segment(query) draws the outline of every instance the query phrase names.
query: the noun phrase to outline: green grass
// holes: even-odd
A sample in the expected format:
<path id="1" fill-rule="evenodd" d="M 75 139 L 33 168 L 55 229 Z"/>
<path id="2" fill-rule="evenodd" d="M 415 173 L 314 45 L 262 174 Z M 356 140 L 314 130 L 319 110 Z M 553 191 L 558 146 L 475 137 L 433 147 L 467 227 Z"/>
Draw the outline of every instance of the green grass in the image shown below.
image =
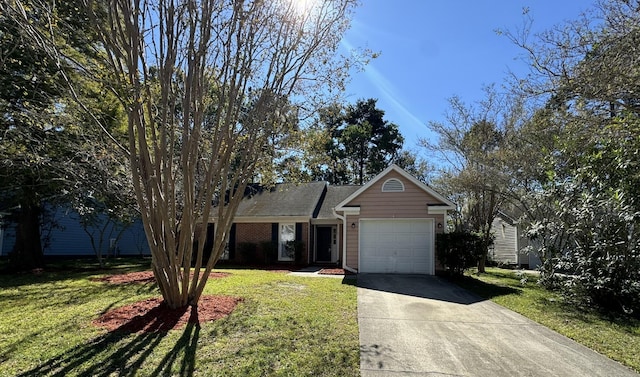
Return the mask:
<path id="1" fill-rule="evenodd" d="M 472 273 L 466 278 L 455 282 L 460 285 L 507 308 L 511 309 L 580 343 L 596 351 L 622 363 L 640 372 L 640 321 L 626 316 L 606 314 L 567 304 L 559 294 L 546 290 L 537 284 L 536 275 L 529 275 L 519 276 L 512 270 L 493 268 L 487 268 L 487 273 L 478 275 Z M 521 280 L 525 277 L 526 281 Z"/>
<path id="2" fill-rule="evenodd" d="M 53 375 L 120 376 L 175 375 L 216 376 L 359 376 L 359 351 L 355 285 L 340 279 L 296 277 L 277 272 L 254 270 L 216 270 L 229 272 L 231 276 L 221 279 L 210 279 L 204 294 L 222 294 L 243 297 L 244 301 L 226 318 L 198 326 L 192 325 L 165 333 L 127 334 L 116 332 L 109 333 L 92 325 L 91 321 L 110 309 L 159 295 L 155 284 L 112 285 L 91 281 L 90 277 L 147 269 L 148 263 L 125 262 L 116 264 L 112 270 L 104 271 L 65 266 L 39 275 L 0 275 L 0 376 L 42 376 Z"/>

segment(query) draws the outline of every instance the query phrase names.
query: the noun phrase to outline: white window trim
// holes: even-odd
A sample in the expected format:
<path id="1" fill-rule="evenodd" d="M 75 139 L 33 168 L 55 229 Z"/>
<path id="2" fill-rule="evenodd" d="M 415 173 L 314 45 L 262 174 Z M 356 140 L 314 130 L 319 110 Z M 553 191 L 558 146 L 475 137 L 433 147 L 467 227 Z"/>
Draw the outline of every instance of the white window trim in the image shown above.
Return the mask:
<path id="1" fill-rule="evenodd" d="M 229 246 L 230 244 L 228 239 L 225 244 L 225 247 L 219 259 L 220 260 L 228 261 L 230 256 Z"/>
<path id="2" fill-rule="evenodd" d="M 289 241 L 295 241 L 296 237 L 295 231 L 296 231 L 296 223 L 279 223 L 278 226 L 278 261 L 295 261 L 295 252 L 291 257 L 287 257 L 283 256 L 284 243 L 282 237 L 282 231 L 285 226 L 291 226 L 293 229 L 293 240 L 286 240 Z"/>

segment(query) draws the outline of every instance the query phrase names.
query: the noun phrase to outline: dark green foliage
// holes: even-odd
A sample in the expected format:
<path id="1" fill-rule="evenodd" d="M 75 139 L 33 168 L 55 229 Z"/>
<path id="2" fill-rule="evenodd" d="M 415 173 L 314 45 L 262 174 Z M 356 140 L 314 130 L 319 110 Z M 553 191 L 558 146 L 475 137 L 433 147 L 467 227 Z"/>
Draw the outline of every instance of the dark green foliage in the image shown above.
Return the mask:
<path id="1" fill-rule="evenodd" d="M 85 204 L 88 198 L 95 203 L 109 201 L 123 207 L 128 207 L 130 200 L 125 199 L 129 187 L 121 182 L 126 167 L 118 162 L 112 148 L 78 105 L 70 91 L 66 77 L 77 82 L 75 95 L 83 101 L 108 128 L 118 127 L 120 106 L 94 78 L 84 78 L 78 67 L 93 60 L 98 50 L 89 41 L 93 29 L 89 28 L 78 2 L 62 2 L 51 8 L 39 1 L 23 1 L 24 9 L 14 2 L 4 3 L 0 15 L 0 139 L 0 212 L 8 212 L 12 216 L 9 220 L 16 223 L 16 241 L 11 257 L 13 268 L 23 270 L 42 267 L 41 214 L 45 203 L 49 205 L 71 205 L 82 215 L 95 213 L 99 210 Z M 50 51 L 54 39 L 59 46 L 59 55 Z M 29 28 L 22 26 L 23 16 L 29 20 Z M 113 214 L 115 205 L 109 209 Z"/>
<path id="2" fill-rule="evenodd" d="M 299 240 L 294 240 L 296 241 L 290 241 L 287 243 L 287 247 L 289 247 L 293 248 L 294 255 L 294 259 L 296 263 L 300 263 L 303 262 L 302 257 L 303 259 L 303 254 L 305 250 L 305 246 L 304 242 Z"/>
<path id="3" fill-rule="evenodd" d="M 258 263 L 261 261 L 257 260 L 257 244 L 250 242 L 240 242 L 237 246 L 236 252 L 239 258 L 238 258 L 241 262 L 250 263 Z"/>
<path id="4" fill-rule="evenodd" d="M 466 269 L 476 266 L 483 253 L 483 240 L 481 236 L 472 233 L 464 232 L 452 232 L 454 233 L 437 234 L 436 239 L 436 255 L 439 261 L 447 271 L 454 275 L 462 275 Z"/>
<path id="5" fill-rule="evenodd" d="M 307 162 L 310 166 L 311 178 L 317 180 L 326 180 L 334 184 L 362 184 L 382 171 L 396 160 L 403 145 L 404 140 L 399 131 L 398 126 L 384 119 L 384 112 L 376 107 L 376 98 L 366 100 L 358 100 L 356 104 L 343 107 L 339 105 L 325 108 L 319 112 L 319 125 L 309 133 L 314 140 L 310 142 L 309 148 L 314 150 L 307 151 Z"/>
<path id="6" fill-rule="evenodd" d="M 265 262 L 268 264 L 274 263 L 277 261 L 278 253 L 278 246 L 277 242 L 271 241 L 262 241 L 259 246 L 263 253 L 265 258 Z"/>
<path id="7" fill-rule="evenodd" d="M 65 115 L 55 107 L 63 92 L 63 84 L 54 61 L 30 43 L 20 25 L 3 11 L 0 15 L 0 129 L 2 136 L 0 140 L 0 192 L 3 212 L 10 209 L 16 221 L 16 242 L 10 258 L 13 267 L 21 270 L 42 267 L 43 262 L 39 223 L 43 197 L 56 195 L 62 188 L 63 179 L 54 180 L 55 176 L 61 178 L 62 161 L 73 159 L 66 147 L 68 135 L 64 131 Z"/>
<path id="8" fill-rule="evenodd" d="M 567 141 L 560 150 L 562 158 L 569 162 L 564 170 L 556 169 L 553 180 L 556 205 L 554 227 L 565 231 L 567 240 L 559 255 L 552 261 L 554 269 L 566 272 L 570 276 L 560 286 L 567 297 L 579 303 L 593 304 L 608 311 L 623 312 L 640 316 L 640 164 L 638 159 L 640 152 L 640 120 L 630 115 L 625 119 L 615 120 L 609 125 L 592 133 L 589 138 L 579 145 Z M 558 286 L 557 280 L 551 276 L 544 276 L 543 283 L 551 287 Z M 559 185 L 557 179 L 561 174 L 566 176 Z"/>

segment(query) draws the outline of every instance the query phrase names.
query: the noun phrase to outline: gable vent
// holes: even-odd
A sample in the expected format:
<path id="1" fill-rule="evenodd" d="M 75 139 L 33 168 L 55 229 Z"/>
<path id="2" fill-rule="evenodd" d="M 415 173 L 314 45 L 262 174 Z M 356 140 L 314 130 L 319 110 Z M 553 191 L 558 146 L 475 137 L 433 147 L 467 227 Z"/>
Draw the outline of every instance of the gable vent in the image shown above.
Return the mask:
<path id="1" fill-rule="evenodd" d="M 399 180 L 394 178 L 392 178 L 385 181 L 382 186 L 382 192 L 402 192 L 404 191 L 404 187 L 403 183 Z"/>

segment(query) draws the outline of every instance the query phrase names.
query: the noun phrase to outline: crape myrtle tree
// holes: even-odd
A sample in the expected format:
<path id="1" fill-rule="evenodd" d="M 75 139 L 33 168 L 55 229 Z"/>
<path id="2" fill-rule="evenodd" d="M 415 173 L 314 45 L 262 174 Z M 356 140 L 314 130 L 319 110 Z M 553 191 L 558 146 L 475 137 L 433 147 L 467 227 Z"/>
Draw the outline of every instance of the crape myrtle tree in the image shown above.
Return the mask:
<path id="1" fill-rule="evenodd" d="M 286 0 L 265 1 L 215 0 L 156 1 L 152 2 L 118 0 L 102 3 L 85 0 L 83 6 L 100 41 L 96 48 L 104 53 L 104 61 L 80 68 L 90 76 L 107 82 L 126 110 L 128 142 L 126 152 L 129 158 L 133 187 L 152 255 L 153 270 L 166 304 L 174 308 L 197 304 L 211 270 L 223 251 L 235 212 L 247 185 L 253 178 L 269 148 L 269 140 L 274 135 L 286 133 L 292 124 L 291 114 L 300 115 L 299 110 L 312 110 L 327 87 L 339 89 L 346 78 L 351 58 L 338 57 L 336 51 L 343 33 L 348 27 L 354 1 L 319 1 L 309 4 Z M 215 240 L 211 258 L 205 263 L 203 253 L 206 228 L 202 223 L 215 222 Z M 54 36 L 41 33 L 44 42 L 40 47 L 51 51 Z M 28 29 L 31 21 L 24 16 L 22 26 Z M 103 132 L 107 130 L 95 120 Z"/>
<path id="2" fill-rule="evenodd" d="M 128 145 L 134 189 L 152 255 L 154 273 L 165 301 L 171 308 L 197 304 L 211 270 L 223 251 L 235 212 L 247 185 L 253 178 L 273 136 L 286 133 L 291 126 L 291 107 L 297 101 L 311 107 L 326 85 L 339 86 L 346 75 L 346 60 L 336 59 L 336 49 L 348 24 L 354 1 L 319 1 L 302 9 L 300 3 L 287 0 L 265 1 L 187 0 L 179 2 L 112 1 L 102 14 L 93 2 L 87 1 L 108 57 L 106 65 L 113 73 L 114 88 L 127 109 L 129 141 Z M 212 220 L 216 223 L 212 256 L 204 263 L 203 250 L 206 227 L 198 226 Z M 100 21 L 106 17 L 109 21 L 106 25 Z"/>

